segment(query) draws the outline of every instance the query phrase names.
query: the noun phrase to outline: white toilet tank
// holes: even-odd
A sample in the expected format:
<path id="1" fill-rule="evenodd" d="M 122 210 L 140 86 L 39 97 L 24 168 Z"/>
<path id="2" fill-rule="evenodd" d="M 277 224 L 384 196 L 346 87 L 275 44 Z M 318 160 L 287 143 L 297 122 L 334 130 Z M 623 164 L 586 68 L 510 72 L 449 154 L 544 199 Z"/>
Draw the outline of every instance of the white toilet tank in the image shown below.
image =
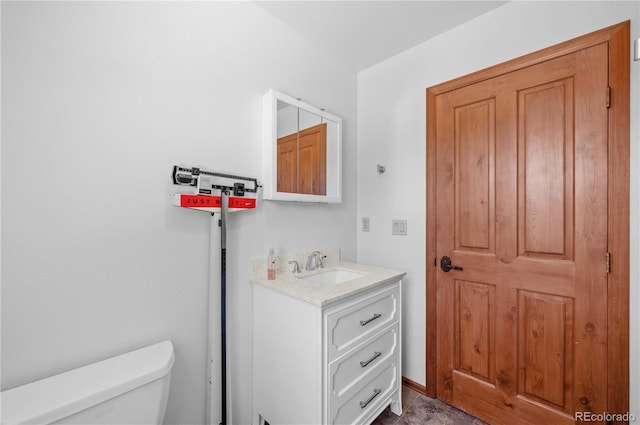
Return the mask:
<path id="1" fill-rule="evenodd" d="M 170 374 L 174 361 L 173 345 L 169 340 L 160 343 L 5 391 L 0 393 L 0 417 L 2 425 L 33 424 L 74 424 L 91 425 L 95 424 L 124 425 L 137 424 L 141 425 L 162 424 L 166 408 L 170 382 Z"/>

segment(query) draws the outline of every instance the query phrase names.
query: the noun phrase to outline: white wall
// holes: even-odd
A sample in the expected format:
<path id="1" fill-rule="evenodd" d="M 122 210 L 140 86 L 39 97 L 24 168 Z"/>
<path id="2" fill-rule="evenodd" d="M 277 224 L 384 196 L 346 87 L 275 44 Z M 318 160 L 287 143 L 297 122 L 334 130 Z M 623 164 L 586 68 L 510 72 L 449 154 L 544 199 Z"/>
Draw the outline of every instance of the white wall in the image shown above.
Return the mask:
<path id="1" fill-rule="evenodd" d="M 180 164 L 257 177 L 261 176 L 262 95 L 272 87 L 344 118 L 344 202 L 340 205 L 326 205 L 262 202 L 256 210 L 231 215 L 228 233 L 229 316 L 234 423 L 250 423 L 252 400 L 252 292 L 248 281 L 249 257 L 266 255 L 271 245 L 280 253 L 336 246 L 347 260 L 356 260 L 356 157 L 356 75 L 251 2 L 23 2 L 2 2 L 2 388 L 5 389 L 164 339 L 174 341 L 176 358 L 166 424 L 200 424 L 204 422 L 205 396 L 209 215 L 171 206 L 171 166 Z"/>
<path id="2" fill-rule="evenodd" d="M 632 40 L 640 36 L 640 11 L 638 2 L 512 2 L 368 69 L 358 74 L 358 227 L 361 217 L 370 217 L 371 232 L 367 233 L 358 230 L 358 261 L 389 266 L 408 271 L 404 289 L 404 344 L 403 375 L 425 386 L 425 269 L 425 265 L 426 157 L 426 88 L 622 21 L 632 20 Z M 640 270 L 638 262 L 640 251 L 640 200 L 639 95 L 640 62 L 632 62 L 631 81 L 631 301 L 633 306 L 640 302 Z M 640 415 L 640 320 L 638 308 L 631 308 L 631 410 Z M 391 221 L 394 217 L 408 219 L 408 236 L 391 236 Z M 376 163 L 385 164 L 387 172 L 381 175 L 376 174 Z"/>
<path id="3" fill-rule="evenodd" d="M 281 253 L 339 245 L 346 260 L 357 260 L 406 270 L 404 375 L 424 385 L 425 175 L 425 88 L 624 20 L 632 19 L 632 38 L 640 38 L 638 2 L 513 2 L 363 72 L 356 76 L 251 2 L 138 3 L 1 2 L 2 17 L 2 269 L 1 274 L 2 390 L 163 339 L 173 339 L 177 356 L 166 423 L 202 424 L 205 404 L 207 280 L 209 216 L 170 206 L 170 170 L 174 164 L 197 165 L 222 171 L 256 176 L 260 175 L 261 96 L 271 87 L 344 117 L 344 203 L 340 205 L 308 205 L 262 202 L 257 210 L 232 216 L 229 228 L 230 345 L 234 353 L 232 377 L 234 422 L 249 423 L 251 412 L 251 288 L 248 282 L 248 257 L 265 254 L 271 245 Z M 632 66 L 631 189 L 631 303 L 640 301 L 640 206 L 639 61 Z M 631 410 L 640 413 L 640 312 L 631 309 Z M 391 236 L 391 218 L 408 218 L 408 237 Z M 361 233 L 359 218 L 371 217 L 371 233 Z M 377 162 L 388 167 L 384 175 L 375 174 Z M 358 121 L 358 169 L 356 173 L 356 117 Z"/>

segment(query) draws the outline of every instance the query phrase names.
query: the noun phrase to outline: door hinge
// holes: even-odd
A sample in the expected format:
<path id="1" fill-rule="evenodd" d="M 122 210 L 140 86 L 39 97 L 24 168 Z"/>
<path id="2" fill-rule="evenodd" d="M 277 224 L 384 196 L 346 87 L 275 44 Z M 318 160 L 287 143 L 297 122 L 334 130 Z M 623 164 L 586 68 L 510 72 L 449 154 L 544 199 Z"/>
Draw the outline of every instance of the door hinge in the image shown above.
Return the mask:
<path id="1" fill-rule="evenodd" d="M 607 87 L 606 98 L 606 108 L 611 108 L 611 87 L 609 86 Z"/>
<path id="2" fill-rule="evenodd" d="M 612 253 L 608 252 L 606 254 L 606 273 L 609 274 L 611 269 L 611 254 Z"/>

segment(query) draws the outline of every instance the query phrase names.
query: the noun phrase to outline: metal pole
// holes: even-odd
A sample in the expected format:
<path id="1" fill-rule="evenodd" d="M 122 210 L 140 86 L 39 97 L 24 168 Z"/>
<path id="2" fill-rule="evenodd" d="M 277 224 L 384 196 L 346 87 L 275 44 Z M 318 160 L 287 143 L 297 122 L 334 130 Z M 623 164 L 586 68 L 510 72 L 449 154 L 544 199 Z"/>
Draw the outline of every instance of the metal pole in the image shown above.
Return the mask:
<path id="1" fill-rule="evenodd" d="M 227 425 L 227 380 L 226 325 L 226 225 L 228 213 L 229 192 L 226 188 L 221 191 L 221 271 L 221 399 L 222 425 Z"/>
<path id="2" fill-rule="evenodd" d="M 220 376 L 221 360 L 220 356 L 221 326 L 219 322 L 220 317 L 220 313 L 217 306 L 221 306 L 220 299 L 220 282 L 221 276 L 220 265 L 221 241 L 220 230 L 221 226 L 220 213 L 211 213 L 210 235 L 209 282 L 208 305 L 207 348 L 208 367 L 207 368 L 208 375 L 207 384 L 207 404 L 205 414 L 205 425 L 220 425 L 221 408 L 220 404 L 221 394 L 221 381 Z"/>

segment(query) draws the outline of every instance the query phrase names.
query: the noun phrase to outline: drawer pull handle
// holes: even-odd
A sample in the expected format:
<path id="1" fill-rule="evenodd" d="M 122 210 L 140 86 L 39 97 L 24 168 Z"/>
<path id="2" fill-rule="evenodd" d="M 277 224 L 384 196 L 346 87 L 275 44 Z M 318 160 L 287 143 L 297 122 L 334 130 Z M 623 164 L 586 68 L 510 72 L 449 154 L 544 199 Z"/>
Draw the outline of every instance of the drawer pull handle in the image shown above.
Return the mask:
<path id="1" fill-rule="evenodd" d="M 363 401 L 360 402 L 360 406 L 362 410 L 363 409 L 376 397 L 381 393 L 381 390 L 379 389 L 374 389 L 373 393 L 367 400 Z"/>
<path id="2" fill-rule="evenodd" d="M 364 326 L 373 321 L 381 317 L 382 315 L 378 313 L 375 313 L 372 318 L 365 320 L 361 320 L 360 322 L 361 326 Z"/>
<path id="3" fill-rule="evenodd" d="M 362 361 L 361 360 L 360 365 L 363 369 L 365 367 L 377 358 L 381 356 L 382 353 L 380 352 L 374 352 L 373 356 L 367 360 L 366 361 Z"/>

